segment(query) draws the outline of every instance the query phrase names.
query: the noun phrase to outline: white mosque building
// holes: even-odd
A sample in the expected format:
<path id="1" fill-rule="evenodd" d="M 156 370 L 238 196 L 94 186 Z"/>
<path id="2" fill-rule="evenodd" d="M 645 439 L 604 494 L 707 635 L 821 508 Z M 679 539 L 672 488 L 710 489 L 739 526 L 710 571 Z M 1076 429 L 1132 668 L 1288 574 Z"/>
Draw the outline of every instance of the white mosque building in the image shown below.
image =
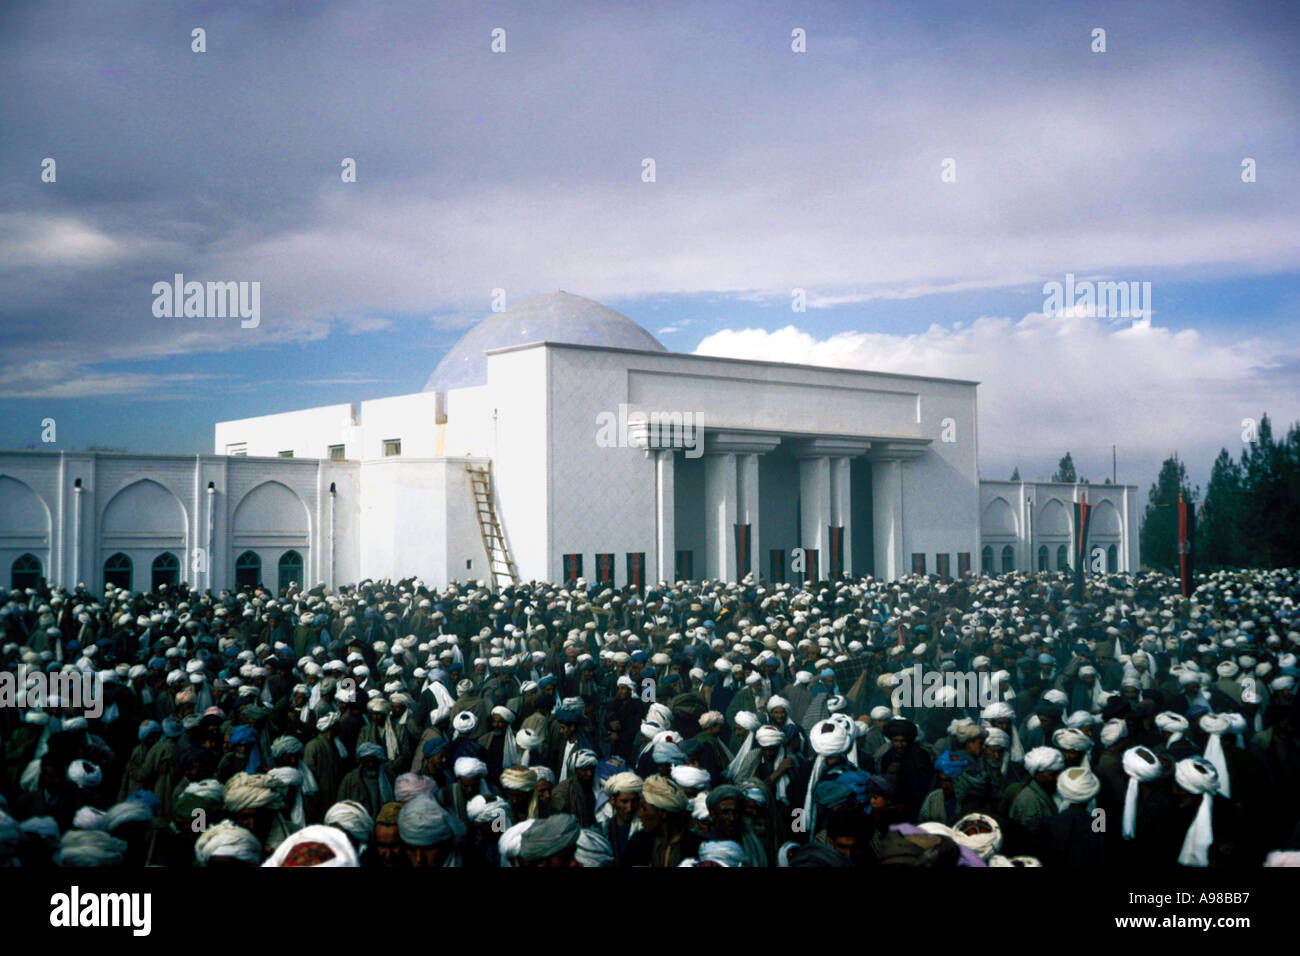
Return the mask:
<path id="1" fill-rule="evenodd" d="M 39 581 L 100 590 L 107 581 L 138 591 L 181 580 L 201 589 L 314 582 L 333 587 L 369 578 L 417 576 L 438 587 L 453 579 L 605 581 L 615 587 L 687 579 L 794 581 L 844 572 L 892 579 L 915 570 L 950 577 L 969 572 L 1066 568 L 1072 559 L 1072 502 L 1084 493 L 1095 506 L 1089 552 L 1111 572 L 1138 569 L 1138 488 L 1130 485 L 1081 485 L 981 480 L 978 465 L 977 382 L 674 353 L 629 318 L 581 296 L 560 292 L 524 300 L 472 327 L 440 362 L 420 393 L 216 423 L 213 454 L 165 455 L 0 450 L 0 584 L 25 588 Z"/>

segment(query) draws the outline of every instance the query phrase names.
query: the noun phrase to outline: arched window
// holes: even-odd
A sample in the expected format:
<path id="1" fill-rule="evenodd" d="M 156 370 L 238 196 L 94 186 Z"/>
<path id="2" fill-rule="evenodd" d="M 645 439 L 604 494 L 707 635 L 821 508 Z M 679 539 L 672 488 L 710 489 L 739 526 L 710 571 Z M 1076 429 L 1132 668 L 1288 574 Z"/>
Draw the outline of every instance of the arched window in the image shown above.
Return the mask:
<path id="1" fill-rule="evenodd" d="M 132 563 L 129 557 L 119 552 L 107 559 L 104 565 L 104 585 L 112 584 L 117 587 L 130 591 L 132 586 Z"/>
<path id="2" fill-rule="evenodd" d="M 303 559 L 300 553 L 294 550 L 288 550 L 280 558 L 278 564 L 278 588 L 282 591 L 286 590 L 293 581 L 301 585 L 303 581 Z"/>
<path id="3" fill-rule="evenodd" d="M 16 558 L 11 567 L 11 588 L 16 591 L 29 588 L 35 588 L 39 585 L 41 576 L 41 564 L 38 558 L 28 552 Z"/>
<path id="4" fill-rule="evenodd" d="M 1001 558 L 1002 572 L 1009 572 L 1015 570 L 1015 561 L 1014 550 L 1011 545 L 1006 545 L 1002 550 Z"/>
<path id="5" fill-rule="evenodd" d="M 1064 544 L 1057 547 L 1056 556 L 1056 564 L 1057 570 L 1069 570 L 1068 549 Z"/>
<path id="6" fill-rule="evenodd" d="M 984 574 L 993 574 L 997 572 L 994 566 L 994 553 L 992 547 L 987 545 L 982 548 L 981 555 L 981 569 Z"/>
<path id="7" fill-rule="evenodd" d="M 1040 545 L 1037 554 L 1037 571 L 1044 572 L 1050 570 L 1049 565 L 1049 553 L 1046 545 Z"/>
<path id="8" fill-rule="evenodd" d="M 156 557 L 152 563 L 151 572 L 151 589 L 156 591 L 164 584 L 174 588 L 179 582 L 179 560 L 175 555 L 169 552 L 163 552 Z"/>
<path id="9" fill-rule="evenodd" d="M 261 559 L 254 551 L 246 551 L 237 558 L 235 567 L 237 588 L 249 588 L 256 587 L 261 581 Z"/>
<path id="10" fill-rule="evenodd" d="M 1112 543 L 1107 550 L 1107 573 L 1116 573 L 1118 570 L 1118 559 L 1117 546 Z"/>

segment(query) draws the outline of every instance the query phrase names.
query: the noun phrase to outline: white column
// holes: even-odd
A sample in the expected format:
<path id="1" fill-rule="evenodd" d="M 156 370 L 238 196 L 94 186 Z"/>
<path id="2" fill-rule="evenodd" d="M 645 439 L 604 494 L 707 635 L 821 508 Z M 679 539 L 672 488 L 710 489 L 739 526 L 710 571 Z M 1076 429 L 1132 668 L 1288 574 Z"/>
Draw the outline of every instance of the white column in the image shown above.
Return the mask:
<path id="1" fill-rule="evenodd" d="M 800 458 L 800 512 L 801 522 L 799 546 L 805 549 L 817 549 L 818 575 L 823 576 L 827 573 L 829 540 L 828 527 L 831 522 L 831 460 L 827 455 Z M 813 572 L 810 565 L 807 573 Z"/>
<path id="2" fill-rule="evenodd" d="M 728 452 L 705 454 L 705 513 L 706 551 L 705 574 L 712 580 L 733 581 L 737 579 L 734 543 L 734 527 L 737 511 L 737 454 Z"/>
<path id="3" fill-rule="evenodd" d="M 908 570 L 904 564 L 903 545 L 902 476 L 902 461 L 895 459 L 874 460 L 872 464 L 874 555 L 876 577 L 885 581 L 893 581 Z"/>
<path id="4" fill-rule="evenodd" d="M 831 525 L 842 527 L 843 572 L 852 573 L 852 518 L 851 495 L 851 459 L 843 456 L 831 459 Z"/>
<path id="5" fill-rule="evenodd" d="M 671 583 L 674 579 L 676 570 L 675 527 L 675 461 L 673 449 L 655 451 L 656 562 L 655 582 L 661 580 Z M 646 577 L 650 579 L 648 571 Z"/>

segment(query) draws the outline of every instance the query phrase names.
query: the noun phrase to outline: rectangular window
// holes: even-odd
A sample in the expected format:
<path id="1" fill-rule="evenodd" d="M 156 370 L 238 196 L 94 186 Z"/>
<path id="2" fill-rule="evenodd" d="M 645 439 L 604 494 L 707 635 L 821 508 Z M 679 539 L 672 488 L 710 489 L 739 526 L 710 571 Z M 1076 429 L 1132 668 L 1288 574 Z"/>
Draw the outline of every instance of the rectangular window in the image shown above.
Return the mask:
<path id="1" fill-rule="evenodd" d="M 597 584 L 610 587 L 614 586 L 614 553 L 599 553 L 596 555 L 597 565 Z"/>
<path id="2" fill-rule="evenodd" d="M 566 586 L 572 586 L 575 581 L 583 576 L 583 555 L 579 553 L 565 554 L 562 557 L 563 576 Z"/>
<path id="3" fill-rule="evenodd" d="M 924 553 L 912 553 L 912 574 L 926 575 L 926 557 Z"/>
<path id="4" fill-rule="evenodd" d="M 938 553 L 936 556 L 936 571 L 940 577 L 942 583 L 947 584 L 949 580 L 949 559 L 950 555 L 947 553 Z"/>
<path id="5" fill-rule="evenodd" d="M 242 457 L 247 457 L 247 446 L 246 442 L 240 442 L 227 444 L 226 449 L 227 456 Z"/>
<path id="6" fill-rule="evenodd" d="M 295 456 L 292 450 L 282 450 L 277 453 L 278 457 L 285 458 L 291 458 Z"/>
<path id="7" fill-rule="evenodd" d="M 959 578 L 965 578 L 971 574 L 971 553 L 967 552 L 960 552 L 958 555 L 958 574 Z"/>
<path id="8" fill-rule="evenodd" d="M 345 445 L 331 445 L 328 449 L 328 458 L 331 460 L 345 460 Z"/>
<path id="9" fill-rule="evenodd" d="M 390 439 L 383 441 L 383 456 L 388 457 L 401 456 L 401 439 Z"/>

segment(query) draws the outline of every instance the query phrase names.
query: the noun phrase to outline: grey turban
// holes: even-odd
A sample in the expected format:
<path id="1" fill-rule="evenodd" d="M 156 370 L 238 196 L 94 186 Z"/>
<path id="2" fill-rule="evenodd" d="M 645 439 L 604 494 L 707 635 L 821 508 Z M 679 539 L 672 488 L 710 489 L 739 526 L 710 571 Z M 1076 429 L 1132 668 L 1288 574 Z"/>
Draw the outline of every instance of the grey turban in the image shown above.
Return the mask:
<path id="1" fill-rule="evenodd" d="M 455 816 L 446 812 L 430 794 L 425 793 L 415 797 L 404 805 L 398 816 L 399 835 L 404 843 L 415 848 L 433 846 L 463 836 L 465 831 L 464 824 Z"/>
<path id="2" fill-rule="evenodd" d="M 577 844 L 581 835 L 581 828 L 576 817 L 570 814 L 556 814 L 539 821 L 525 832 L 521 841 L 520 857 L 525 860 L 536 860 L 553 856 Z"/>

